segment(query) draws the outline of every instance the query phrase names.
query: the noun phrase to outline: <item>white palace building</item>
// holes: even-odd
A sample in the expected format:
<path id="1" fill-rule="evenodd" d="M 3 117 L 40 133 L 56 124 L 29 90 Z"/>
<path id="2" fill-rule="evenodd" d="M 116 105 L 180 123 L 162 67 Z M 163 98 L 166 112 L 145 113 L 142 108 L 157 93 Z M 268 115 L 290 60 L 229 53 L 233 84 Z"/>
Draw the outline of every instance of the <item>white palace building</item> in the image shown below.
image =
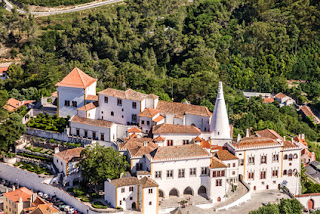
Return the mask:
<path id="1" fill-rule="evenodd" d="M 219 203 L 227 200 L 227 193 L 241 182 L 245 183 L 252 191 L 270 189 L 275 189 L 285 185 L 294 195 L 300 193 L 300 179 L 298 175 L 300 171 L 302 144 L 293 140 L 287 141 L 273 131 L 268 129 L 251 134 L 248 132 L 246 137 L 233 139 L 232 126 L 230 126 L 223 92 L 222 82 L 219 83 L 218 93 L 213 114 L 205 107 L 181 103 L 162 101 L 155 94 L 145 94 L 129 89 L 125 91 L 108 88 L 96 94 L 96 84 L 97 80 L 89 76 L 76 67 L 60 82 L 56 84 L 58 93 L 58 115 L 64 117 L 70 115 L 70 129 L 72 135 L 93 139 L 99 142 L 114 142 L 121 153 L 126 155 L 131 166 L 131 177 L 123 177 L 116 180 L 109 180 L 105 182 L 105 200 L 115 207 L 121 207 L 125 209 L 135 209 L 148 214 L 158 213 L 159 198 L 180 197 L 184 195 L 200 195 L 208 199 L 213 203 Z"/>

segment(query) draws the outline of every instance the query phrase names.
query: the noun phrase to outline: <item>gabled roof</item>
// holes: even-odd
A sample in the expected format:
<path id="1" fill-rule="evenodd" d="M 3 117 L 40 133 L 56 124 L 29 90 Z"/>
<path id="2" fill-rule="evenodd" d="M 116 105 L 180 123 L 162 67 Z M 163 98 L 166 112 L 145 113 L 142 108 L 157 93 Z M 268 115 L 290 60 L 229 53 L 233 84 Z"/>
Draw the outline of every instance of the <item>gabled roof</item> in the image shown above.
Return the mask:
<path id="1" fill-rule="evenodd" d="M 152 179 L 147 177 L 143 177 L 139 182 L 142 187 L 143 188 L 158 187 L 159 185 Z"/>
<path id="2" fill-rule="evenodd" d="M 149 99 L 157 99 L 158 97 L 158 96 L 151 94 L 146 94 L 132 90 L 133 89 L 127 89 L 126 91 L 109 88 L 106 89 L 98 93 L 103 95 L 110 96 L 122 99 L 133 100 L 141 101 L 148 98 Z"/>
<path id="3" fill-rule="evenodd" d="M 160 115 L 154 119 L 152 120 L 157 123 L 164 119 L 164 117 Z"/>
<path id="4" fill-rule="evenodd" d="M 250 137 L 246 137 L 242 139 L 239 142 L 231 144 L 238 149 L 242 149 L 255 147 L 268 146 L 281 146 L 281 144 L 277 141 L 273 139 L 263 137 L 259 137 L 251 136 Z"/>
<path id="5" fill-rule="evenodd" d="M 271 98 L 265 98 L 263 99 L 263 103 L 273 103 L 274 102 L 274 98 L 270 97 Z"/>
<path id="6" fill-rule="evenodd" d="M 201 116 L 210 117 L 212 114 L 208 109 L 207 107 L 203 106 L 194 105 L 181 103 L 176 102 L 160 101 L 160 99 L 157 105 L 157 111 L 158 109 L 161 114 L 174 114 L 177 118 L 181 118 L 186 114 L 196 115 Z"/>
<path id="7" fill-rule="evenodd" d="M 6 73 L 9 67 L 0 67 L 0 74 Z"/>
<path id="8" fill-rule="evenodd" d="M 200 129 L 194 126 L 190 125 L 186 125 L 170 124 L 169 124 L 166 123 L 154 126 L 153 125 L 152 132 L 154 134 L 190 134 L 194 134 L 198 135 L 202 133 L 201 132 Z"/>
<path id="9" fill-rule="evenodd" d="M 86 99 L 87 100 L 98 101 L 98 95 L 88 95 Z"/>
<path id="10" fill-rule="evenodd" d="M 137 116 L 141 117 L 145 117 L 152 118 L 158 114 L 160 112 L 156 109 L 151 108 L 147 108 L 145 109 L 144 110 L 144 111 L 138 114 L 140 115 Z"/>
<path id="11" fill-rule="evenodd" d="M 212 157 L 211 161 L 210 168 L 227 168 L 227 165 L 225 164 L 217 158 L 216 157 Z"/>
<path id="12" fill-rule="evenodd" d="M 122 178 L 116 179 L 110 181 L 110 185 L 111 184 L 117 188 L 120 187 L 126 186 L 135 185 L 139 184 L 139 179 L 136 177 L 126 177 Z"/>
<path id="13" fill-rule="evenodd" d="M 25 187 L 24 187 L 17 189 L 17 190 L 6 193 L 3 193 L 4 196 L 9 199 L 13 202 L 18 202 L 20 197 L 21 197 L 23 202 L 28 201 L 30 201 L 31 195 L 32 197 L 33 192 Z"/>
<path id="14" fill-rule="evenodd" d="M 84 89 L 91 85 L 98 80 L 91 77 L 76 67 L 68 74 L 68 75 L 55 85 L 58 87 L 60 86 L 67 87 L 78 88 L 82 88 Z"/>
<path id="15" fill-rule="evenodd" d="M 283 141 L 283 144 L 284 148 L 300 148 L 294 144 L 290 141 Z"/>
<path id="16" fill-rule="evenodd" d="M 187 145 L 171 146 L 159 147 L 155 150 L 150 153 L 151 157 L 155 160 L 178 159 L 190 158 L 195 157 L 210 157 L 210 154 L 204 149 L 200 146 L 196 144 L 189 144 Z"/>
<path id="17" fill-rule="evenodd" d="M 8 103 L 4 106 L 4 110 L 5 109 L 9 111 L 15 111 L 20 107 L 24 105 L 27 105 L 35 102 L 35 100 L 28 100 L 20 101 L 16 99 L 12 98 L 11 98 L 6 102 Z"/>
<path id="18" fill-rule="evenodd" d="M 305 116 L 311 116 L 315 123 L 315 124 L 319 124 L 320 123 L 320 119 L 314 114 L 309 106 L 305 105 L 303 105 L 300 109 L 303 113 Z"/>
<path id="19" fill-rule="evenodd" d="M 89 103 L 77 109 L 78 110 L 84 111 L 88 111 L 94 109 L 98 107 L 98 102 L 92 102 L 94 103 Z"/>
<path id="20" fill-rule="evenodd" d="M 255 133 L 260 137 L 262 137 L 274 139 L 276 140 L 277 139 L 283 140 L 283 136 L 282 138 L 278 133 L 273 130 L 269 129 L 263 129 L 265 130 L 255 131 Z"/>
<path id="21" fill-rule="evenodd" d="M 200 144 L 201 147 L 206 149 L 210 149 L 211 147 L 210 143 L 207 141 L 201 141 Z"/>
<path id="22" fill-rule="evenodd" d="M 155 142 L 160 141 L 164 142 L 165 140 L 165 138 L 164 138 L 159 135 L 159 136 L 154 139 Z"/>
<path id="23" fill-rule="evenodd" d="M 284 94 L 280 92 L 281 93 L 276 94 L 275 97 L 279 99 L 282 99 L 288 96 Z"/>
<path id="24" fill-rule="evenodd" d="M 198 136 L 192 140 L 196 141 L 194 142 L 200 142 L 204 140 Z"/>
<path id="25" fill-rule="evenodd" d="M 137 127 L 133 127 L 127 130 L 129 131 L 127 132 L 132 133 L 141 133 L 142 130 Z"/>
<path id="26" fill-rule="evenodd" d="M 85 118 L 77 116 L 73 116 L 71 120 L 69 121 L 71 122 L 83 124 L 93 126 L 103 127 L 110 128 L 112 126 L 113 122 L 97 119 L 93 119 Z"/>
<path id="27" fill-rule="evenodd" d="M 222 161 L 229 160 L 234 160 L 239 159 L 239 158 L 235 156 L 227 150 L 218 150 L 216 154 L 218 159 Z"/>
<path id="28" fill-rule="evenodd" d="M 296 136 L 293 140 L 301 143 L 306 146 L 308 146 L 308 145 L 305 139 L 299 138 L 299 136 Z"/>
<path id="29" fill-rule="evenodd" d="M 125 143 L 123 143 L 119 144 L 119 149 L 122 150 L 129 150 L 133 151 L 135 149 L 143 147 L 146 142 L 148 145 L 149 146 L 153 148 L 153 149 L 157 148 L 157 144 L 153 143 L 153 139 L 149 138 L 131 138 Z"/>
<path id="30" fill-rule="evenodd" d="M 67 163 L 73 160 L 79 160 L 80 158 L 81 151 L 85 148 L 80 147 L 79 148 L 69 149 L 55 154 L 53 155 L 61 159 L 65 162 Z"/>

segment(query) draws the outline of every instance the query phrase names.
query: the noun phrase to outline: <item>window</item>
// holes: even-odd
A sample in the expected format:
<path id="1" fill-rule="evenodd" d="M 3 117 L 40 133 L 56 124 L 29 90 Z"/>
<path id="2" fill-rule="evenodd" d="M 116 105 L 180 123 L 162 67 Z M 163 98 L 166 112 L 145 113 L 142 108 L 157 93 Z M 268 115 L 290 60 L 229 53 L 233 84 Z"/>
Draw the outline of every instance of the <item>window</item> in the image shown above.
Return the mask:
<path id="1" fill-rule="evenodd" d="M 143 169 L 143 164 L 141 163 L 137 163 L 136 166 L 138 171 Z"/>
<path id="2" fill-rule="evenodd" d="M 283 173 L 283 175 L 287 175 L 287 170 L 284 170 Z"/>
<path id="3" fill-rule="evenodd" d="M 243 166 L 244 164 L 244 159 L 240 159 L 240 166 Z"/>
<path id="4" fill-rule="evenodd" d="M 130 197 L 130 200 L 133 200 L 133 197 Z"/>
<path id="5" fill-rule="evenodd" d="M 230 168 L 230 163 L 228 163 L 228 168 Z"/>
<path id="6" fill-rule="evenodd" d="M 254 179 L 254 172 L 249 172 L 248 175 L 248 179 Z"/>
<path id="7" fill-rule="evenodd" d="M 279 155 L 278 154 L 274 154 L 272 160 L 274 162 L 278 162 L 279 158 Z"/>
<path id="8" fill-rule="evenodd" d="M 167 146 L 173 146 L 173 140 L 167 140 Z"/>
<path id="9" fill-rule="evenodd" d="M 173 170 L 167 170 L 167 178 L 173 178 Z"/>
<path id="10" fill-rule="evenodd" d="M 183 145 L 189 144 L 189 140 L 183 140 Z"/>
<path id="11" fill-rule="evenodd" d="M 235 175 L 235 171 L 232 171 L 232 175 Z"/>
<path id="12" fill-rule="evenodd" d="M 254 164 L 255 162 L 255 157 L 249 157 L 248 160 L 248 164 Z"/>
<path id="13" fill-rule="evenodd" d="M 111 112 L 111 116 L 114 116 L 114 112 L 112 110 Z"/>
<path id="14" fill-rule="evenodd" d="M 70 105 L 70 101 L 69 100 L 65 100 L 65 106 L 69 107 Z"/>
<path id="15" fill-rule="evenodd" d="M 201 167 L 201 175 L 208 175 L 208 168 L 206 167 Z"/>
<path id="16" fill-rule="evenodd" d="M 101 141 L 104 141 L 104 134 L 102 132 L 100 137 Z"/>
<path id="17" fill-rule="evenodd" d="M 141 124 L 144 125 L 144 120 L 141 120 Z"/>
<path id="18" fill-rule="evenodd" d="M 88 137 L 88 133 L 86 129 L 84 132 L 84 137 Z"/>
<path id="19" fill-rule="evenodd" d="M 293 157 L 292 154 L 289 154 L 289 159 L 288 157 L 289 161 L 292 161 Z"/>
<path id="20" fill-rule="evenodd" d="M 190 176 L 196 176 L 196 168 L 190 168 Z"/>
<path id="21" fill-rule="evenodd" d="M 117 104 L 118 106 L 122 106 L 122 99 L 117 99 Z"/>
<path id="22" fill-rule="evenodd" d="M 121 188 L 121 193 L 124 193 L 125 192 L 125 188 Z"/>
<path id="23" fill-rule="evenodd" d="M 149 126 L 150 125 L 150 121 L 147 121 L 147 125 Z"/>
<path id="24" fill-rule="evenodd" d="M 162 178 L 162 171 L 155 171 L 155 178 Z"/>
<path id="25" fill-rule="evenodd" d="M 297 159 L 298 157 L 298 155 L 296 154 L 294 154 L 293 159 Z"/>
<path id="26" fill-rule="evenodd" d="M 272 170 L 272 177 L 278 177 L 278 170 Z"/>
<path id="27" fill-rule="evenodd" d="M 233 167 L 236 167 L 236 163 L 233 163 Z"/>
<path id="28" fill-rule="evenodd" d="M 149 205 L 152 205 L 152 202 L 150 200 Z"/>
<path id="29" fill-rule="evenodd" d="M 223 171 L 225 170 L 221 171 L 221 177 L 224 177 L 225 175 L 225 171 Z"/>
<path id="30" fill-rule="evenodd" d="M 120 200 L 119 204 L 122 205 L 122 201 Z"/>
<path id="31" fill-rule="evenodd" d="M 185 169 L 179 169 L 178 172 L 178 178 L 184 178 L 185 176 Z"/>
<path id="32" fill-rule="evenodd" d="M 108 97 L 104 97 L 104 103 L 108 103 Z"/>
<path id="33" fill-rule="evenodd" d="M 266 171 L 261 171 L 260 174 L 260 179 L 266 179 Z"/>
<path id="34" fill-rule="evenodd" d="M 288 159 L 287 153 L 285 156 L 284 154 L 284 160 Z"/>
<path id="35" fill-rule="evenodd" d="M 78 128 L 76 131 L 76 135 L 79 136 L 80 134 L 80 130 Z"/>
<path id="36" fill-rule="evenodd" d="M 134 191 L 134 187 L 129 187 L 129 191 L 132 192 Z"/>
<path id="37" fill-rule="evenodd" d="M 96 139 L 96 132 L 92 132 L 92 138 L 95 139 Z"/>
<path id="38" fill-rule="evenodd" d="M 217 179 L 216 182 L 216 186 L 222 186 L 222 179 Z"/>
<path id="39" fill-rule="evenodd" d="M 288 172 L 288 176 L 290 176 L 291 178 L 292 174 L 293 174 L 291 169 L 289 169 Z"/>
<path id="40" fill-rule="evenodd" d="M 136 109 L 137 105 L 137 103 L 136 102 L 132 102 L 132 108 L 135 109 Z"/>
<path id="41" fill-rule="evenodd" d="M 136 114 L 132 114 L 132 120 L 133 122 L 137 121 L 137 115 Z"/>
<path id="42" fill-rule="evenodd" d="M 151 194 L 153 193 L 153 189 L 148 189 L 148 193 Z"/>
<path id="43" fill-rule="evenodd" d="M 213 170 L 212 177 L 217 177 L 217 173 L 218 172 L 214 171 Z"/>
<path id="44" fill-rule="evenodd" d="M 72 101 L 72 107 L 77 107 L 77 101 Z"/>
<path id="45" fill-rule="evenodd" d="M 262 156 L 261 157 L 261 164 L 266 164 L 267 162 L 267 157 L 268 156 L 264 155 Z"/>

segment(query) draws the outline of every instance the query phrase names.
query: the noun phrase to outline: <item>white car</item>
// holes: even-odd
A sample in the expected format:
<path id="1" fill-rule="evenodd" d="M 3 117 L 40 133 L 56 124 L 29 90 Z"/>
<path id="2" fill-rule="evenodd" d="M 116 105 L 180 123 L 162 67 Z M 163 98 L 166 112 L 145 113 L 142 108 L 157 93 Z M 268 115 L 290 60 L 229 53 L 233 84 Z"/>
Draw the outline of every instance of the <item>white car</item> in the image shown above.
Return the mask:
<path id="1" fill-rule="evenodd" d="M 70 208 L 70 206 L 65 206 L 64 209 L 65 212 L 68 212 Z"/>
<path id="2" fill-rule="evenodd" d="M 68 214 L 73 214 L 75 210 L 73 210 L 75 209 L 71 207 L 68 212 Z"/>
<path id="3" fill-rule="evenodd" d="M 39 197 L 43 197 L 44 194 L 41 192 L 39 192 L 38 195 Z"/>
<path id="4" fill-rule="evenodd" d="M 43 198 L 47 199 L 49 197 L 48 194 L 43 194 Z"/>

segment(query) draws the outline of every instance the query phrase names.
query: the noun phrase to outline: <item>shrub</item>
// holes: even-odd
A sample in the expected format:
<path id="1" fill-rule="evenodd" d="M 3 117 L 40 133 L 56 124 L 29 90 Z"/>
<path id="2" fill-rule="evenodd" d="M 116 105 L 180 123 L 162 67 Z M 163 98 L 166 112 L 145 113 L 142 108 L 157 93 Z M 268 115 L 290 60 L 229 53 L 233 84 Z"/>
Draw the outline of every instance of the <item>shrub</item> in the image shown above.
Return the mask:
<path id="1" fill-rule="evenodd" d="M 86 196 L 81 196 L 80 199 L 81 201 L 86 202 L 90 202 L 90 198 Z"/>
<path id="2" fill-rule="evenodd" d="M 107 209 L 108 207 L 103 204 L 99 201 L 95 201 L 97 202 L 93 202 L 92 205 L 94 208 L 101 209 Z"/>
<path id="3" fill-rule="evenodd" d="M 4 155 L 8 158 L 12 158 L 16 156 L 16 155 L 17 154 L 13 153 L 10 152 Z"/>
<path id="4" fill-rule="evenodd" d="M 85 194 L 84 190 L 80 187 L 75 188 L 73 189 L 73 193 L 74 193 L 76 197 L 82 196 L 86 195 Z"/>

